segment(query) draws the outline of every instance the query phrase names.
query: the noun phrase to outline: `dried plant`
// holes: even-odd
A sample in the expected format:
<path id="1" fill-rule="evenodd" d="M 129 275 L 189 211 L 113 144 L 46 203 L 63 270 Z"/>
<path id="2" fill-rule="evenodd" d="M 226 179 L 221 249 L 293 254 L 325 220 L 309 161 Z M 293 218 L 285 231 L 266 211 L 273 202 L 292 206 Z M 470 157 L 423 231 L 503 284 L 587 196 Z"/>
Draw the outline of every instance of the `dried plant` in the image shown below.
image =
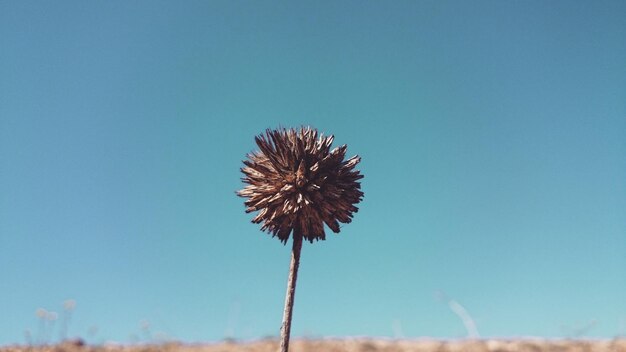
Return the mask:
<path id="1" fill-rule="evenodd" d="M 355 206 L 363 197 L 358 180 L 364 177 L 354 168 L 361 158 L 356 156 L 344 161 L 347 145 L 330 150 L 334 137 L 319 135 L 316 129 L 302 127 L 298 130 L 292 129 L 267 130 L 265 134 L 254 138 L 260 150 L 248 155 L 249 160 L 244 161 L 245 167 L 240 170 L 245 174 L 243 181 L 249 184 L 237 194 L 248 199 L 245 203 L 247 212 L 260 211 L 252 221 L 257 224 L 263 222 L 261 229 L 270 233 L 286 243 L 292 230 L 295 237 L 301 236 L 310 241 L 325 239 L 324 222 L 335 234 L 340 231 L 339 223 L 351 223 L 352 214 L 359 209 Z"/>
<path id="2" fill-rule="evenodd" d="M 67 340 L 68 329 L 71 319 L 72 314 L 76 306 L 76 301 L 72 299 L 68 299 L 63 302 L 63 307 L 62 324 L 60 334 L 61 341 Z"/>
<path id="3" fill-rule="evenodd" d="M 259 150 L 248 154 L 248 160 L 244 161 L 245 166 L 241 170 L 245 176 L 242 180 L 249 185 L 238 192 L 238 196 L 245 197 L 246 212 L 259 211 L 251 222 L 262 223 L 261 229 L 268 232 L 285 244 L 291 235 L 293 239 L 292 255 L 283 322 L 281 330 L 281 351 L 287 351 L 289 340 L 294 295 L 301 248 L 303 239 L 310 241 L 325 239 L 324 223 L 335 233 L 340 233 L 340 223 L 349 223 L 358 208 L 354 205 L 361 201 L 363 196 L 359 180 L 364 177 L 354 168 L 360 161 L 360 156 L 354 156 L 344 161 L 347 148 L 346 144 L 331 150 L 334 137 L 319 135 L 317 130 L 309 127 L 303 127 L 299 129 L 285 129 L 269 130 L 254 138 Z"/>

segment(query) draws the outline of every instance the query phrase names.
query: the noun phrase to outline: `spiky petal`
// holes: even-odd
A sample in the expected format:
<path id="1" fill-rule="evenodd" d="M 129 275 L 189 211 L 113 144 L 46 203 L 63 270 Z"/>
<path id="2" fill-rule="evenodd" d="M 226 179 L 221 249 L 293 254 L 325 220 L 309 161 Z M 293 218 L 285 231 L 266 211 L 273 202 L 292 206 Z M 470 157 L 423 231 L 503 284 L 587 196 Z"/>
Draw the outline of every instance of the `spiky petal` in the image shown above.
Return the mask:
<path id="1" fill-rule="evenodd" d="M 359 180 L 364 177 L 354 168 L 360 161 L 360 157 L 356 155 L 344 161 L 347 148 L 346 144 L 331 150 L 333 136 L 324 136 L 311 127 L 302 127 L 298 129 L 285 129 L 269 130 L 254 138 L 259 150 L 247 155 L 248 159 L 243 162 L 245 166 L 241 170 L 245 175 L 242 179 L 247 185 L 236 194 L 245 198 L 246 212 L 259 211 L 251 222 L 262 223 L 261 229 L 277 237 L 285 244 L 291 234 L 303 237 L 311 242 L 325 239 L 324 223 L 335 233 L 341 232 L 339 223 L 349 223 L 358 208 L 354 205 L 361 201 L 363 196 Z"/>

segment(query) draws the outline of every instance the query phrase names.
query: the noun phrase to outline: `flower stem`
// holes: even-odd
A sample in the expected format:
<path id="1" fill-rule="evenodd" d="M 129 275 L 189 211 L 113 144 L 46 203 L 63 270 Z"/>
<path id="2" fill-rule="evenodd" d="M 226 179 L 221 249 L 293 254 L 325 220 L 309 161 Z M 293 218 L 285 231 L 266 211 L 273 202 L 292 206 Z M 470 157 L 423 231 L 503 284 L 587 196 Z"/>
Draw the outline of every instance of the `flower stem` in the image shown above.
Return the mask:
<path id="1" fill-rule="evenodd" d="M 280 352 L 288 352 L 292 317 L 293 308 L 297 277 L 300 259 L 300 255 L 302 246 L 302 236 L 293 236 L 293 243 L 291 260 L 285 303 L 283 319 L 281 330 L 281 337 Z"/>

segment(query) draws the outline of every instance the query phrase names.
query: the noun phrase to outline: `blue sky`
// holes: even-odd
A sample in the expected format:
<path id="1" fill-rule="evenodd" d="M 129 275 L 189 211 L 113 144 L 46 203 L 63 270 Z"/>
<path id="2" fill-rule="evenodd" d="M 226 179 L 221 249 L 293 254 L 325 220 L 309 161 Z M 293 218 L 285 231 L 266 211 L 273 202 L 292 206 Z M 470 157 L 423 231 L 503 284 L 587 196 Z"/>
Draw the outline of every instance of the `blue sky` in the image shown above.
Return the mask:
<path id="1" fill-rule="evenodd" d="M 323 242 L 304 244 L 292 331 L 296 337 L 358 335 L 455 338 L 467 333 L 460 319 L 435 295 L 439 289 L 466 307 L 482 336 L 572 336 L 574 330 L 592 324 L 585 336 L 607 338 L 626 333 L 626 88 L 626 5 L 625 1 L 397 1 L 393 2 L 115 1 L 0 1 L 0 340 L 0 344 L 24 343 L 27 329 L 35 339 L 41 334 L 36 308 L 61 312 L 64 299 L 77 301 L 68 332 L 94 343 L 145 341 L 158 337 L 188 341 L 209 341 L 230 337 L 248 339 L 279 334 L 290 249 L 259 231 L 234 191 L 242 187 L 239 169 L 246 154 L 255 148 L 253 137 L 269 127 L 311 125 L 349 146 L 348 154 L 360 154 L 365 196 L 354 222 Z M 59 322 L 48 332 L 50 341 L 59 340 Z M 150 323 L 150 336 L 140 329 L 143 320 Z"/>

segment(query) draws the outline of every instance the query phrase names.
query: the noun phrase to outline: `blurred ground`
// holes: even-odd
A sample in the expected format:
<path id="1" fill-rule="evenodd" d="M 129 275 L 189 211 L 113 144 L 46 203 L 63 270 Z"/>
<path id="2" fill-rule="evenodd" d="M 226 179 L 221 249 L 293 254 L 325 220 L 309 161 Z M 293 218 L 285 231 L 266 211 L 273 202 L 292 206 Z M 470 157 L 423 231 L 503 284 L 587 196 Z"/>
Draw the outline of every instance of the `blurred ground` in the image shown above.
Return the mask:
<path id="1" fill-rule="evenodd" d="M 544 351 L 557 352 L 626 352 L 626 339 L 594 341 L 584 340 L 494 340 L 460 341 L 416 340 L 383 340 L 360 338 L 361 339 L 296 340 L 291 342 L 290 351 L 295 352 L 315 352 L 319 351 L 338 352 L 463 352 L 540 352 Z M 12 346 L 0 347 L 0 352 L 233 352 L 237 351 L 248 352 L 274 352 L 278 351 L 279 344 L 277 340 L 261 340 L 253 342 L 226 342 L 197 345 L 173 343 L 154 345 L 144 345 L 130 346 L 110 344 L 99 346 L 91 346 L 83 345 L 78 341 L 48 346 Z"/>

